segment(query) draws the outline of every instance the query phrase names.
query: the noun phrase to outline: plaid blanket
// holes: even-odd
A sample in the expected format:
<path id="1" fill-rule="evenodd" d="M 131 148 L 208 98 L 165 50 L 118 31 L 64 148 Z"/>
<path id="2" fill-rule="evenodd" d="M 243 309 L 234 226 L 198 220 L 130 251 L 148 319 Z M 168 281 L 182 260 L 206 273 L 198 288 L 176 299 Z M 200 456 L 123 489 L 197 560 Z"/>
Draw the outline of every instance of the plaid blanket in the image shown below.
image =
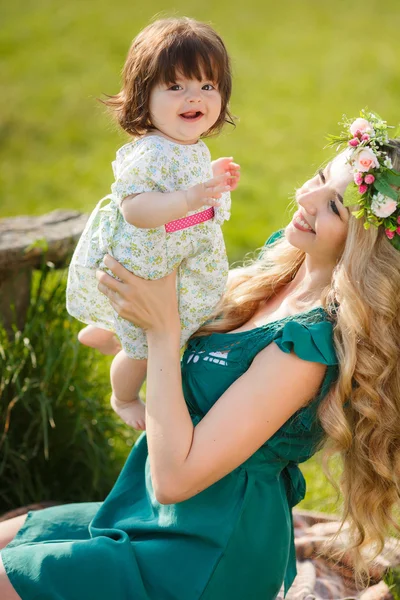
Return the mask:
<path id="1" fill-rule="evenodd" d="M 315 558 L 315 553 L 321 551 L 323 542 L 339 528 L 339 519 L 333 515 L 311 511 L 302 510 L 294 508 L 293 513 L 298 574 L 287 595 L 285 600 L 395 600 L 389 589 L 382 578 L 389 568 L 400 567 L 400 545 L 395 538 L 388 538 L 385 543 L 385 548 L 370 570 L 372 581 L 371 586 L 361 592 L 356 590 L 349 556 L 344 555 L 342 562 L 336 565 L 326 557 Z M 39 503 L 17 509 L 0 516 L 1 521 L 23 514 L 29 510 L 39 510 L 57 503 Z M 336 543 L 339 548 L 346 548 L 346 530 L 344 527 Z M 281 590 L 276 600 L 283 600 L 283 584 Z"/>
<path id="2" fill-rule="evenodd" d="M 382 579 L 389 569 L 400 566 L 400 545 L 395 538 L 386 538 L 384 551 L 378 556 L 370 569 L 371 585 L 362 591 L 356 590 L 352 569 L 351 560 L 349 556 L 345 554 L 341 562 L 336 565 L 325 556 L 316 559 L 316 553 L 321 552 L 323 543 L 328 537 L 339 529 L 339 521 L 337 517 L 318 512 L 294 509 L 293 514 L 298 575 L 284 600 L 393 600 L 393 596 L 390 592 L 389 588 Z M 344 526 L 340 535 L 335 544 L 335 548 L 345 549 L 347 545 L 347 528 Z M 283 600 L 283 585 L 277 599 Z"/>

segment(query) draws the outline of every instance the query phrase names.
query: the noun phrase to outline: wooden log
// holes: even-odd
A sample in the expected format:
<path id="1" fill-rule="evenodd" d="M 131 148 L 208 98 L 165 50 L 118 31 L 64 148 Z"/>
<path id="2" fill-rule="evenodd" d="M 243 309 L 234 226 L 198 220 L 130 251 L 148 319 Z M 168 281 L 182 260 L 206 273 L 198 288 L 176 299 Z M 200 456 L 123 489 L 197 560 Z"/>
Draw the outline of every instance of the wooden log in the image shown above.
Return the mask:
<path id="1" fill-rule="evenodd" d="M 52 262 L 57 266 L 65 266 L 73 251 L 86 223 L 88 216 L 77 211 L 65 210 L 56 210 L 47 214 L 35 217 L 29 216 L 22 216 L 0 220 L 0 273 L 6 271 L 15 271 L 21 267 L 37 268 L 41 262 L 41 258 L 45 255 L 47 260 Z"/>
<path id="2" fill-rule="evenodd" d="M 39 268 L 43 260 L 52 262 L 58 268 L 66 267 L 86 223 L 88 216 L 77 211 L 67 210 L 56 210 L 42 216 L 22 216 L 0 220 L 0 318 L 7 331 L 11 334 L 11 324 L 16 321 L 18 328 L 22 329 L 30 299 L 32 269 Z"/>
<path id="3" fill-rule="evenodd" d="M 23 329 L 26 314 L 29 306 L 32 274 L 32 268 L 18 268 L 17 271 L 12 270 L 0 271 L 0 316 L 1 322 L 6 330 L 8 335 L 12 335 L 12 329 L 11 324 L 16 323 L 19 330 Z"/>

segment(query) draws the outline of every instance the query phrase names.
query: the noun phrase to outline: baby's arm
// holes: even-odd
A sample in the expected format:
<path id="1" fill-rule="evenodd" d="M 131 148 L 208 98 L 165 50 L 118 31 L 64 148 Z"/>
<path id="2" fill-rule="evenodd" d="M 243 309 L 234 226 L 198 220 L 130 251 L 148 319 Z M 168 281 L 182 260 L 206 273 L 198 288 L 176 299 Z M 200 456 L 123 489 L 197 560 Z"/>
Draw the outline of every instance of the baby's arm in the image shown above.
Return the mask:
<path id="1" fill-rule="evenodd" d="M 230 187 L 227 182 L 230 174 L 224 173 L 205 182 L 193 186 L 186 190 L 181 190 L 173 192 L 146 192 L 125 197 L 121 204 L 121 212 L 128 223 L 140 228 L 154 228 L 159 227 L 169 222 L 183 217 L 189 212 L 205 206 L 219 206 L 218 200 L 224 192 L 229 191 Z"/>

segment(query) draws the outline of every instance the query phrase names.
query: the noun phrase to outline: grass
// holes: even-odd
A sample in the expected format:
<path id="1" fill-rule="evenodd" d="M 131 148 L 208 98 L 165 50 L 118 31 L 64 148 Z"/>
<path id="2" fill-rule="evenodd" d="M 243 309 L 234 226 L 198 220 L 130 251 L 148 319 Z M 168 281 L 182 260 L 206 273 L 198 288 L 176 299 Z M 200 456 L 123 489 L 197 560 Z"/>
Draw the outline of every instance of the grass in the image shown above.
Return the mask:
<path id="1" fill-rule="evenodd" d="M 395 569 L 391 569 L 383 578 L 385 582 L 388 586 L 390 591 L 393 596 L 394 600 L 400 600 L 400 567 Z"/>
<path id="2" fill-rule="evenodd" d="M 128 140 L 119 132 L 96 100 L 103 93 L 115 93 L 119 88 L 120 71 L 131 39 L 156 13 L 186 15 L 211 22 L 222 35 L 232 56 L 234 73 L 233 112 L 240 117 L 236 130 L 226 129 L 222 136 L 208 141 L 213 157 L 231 155 L 242 165 L 242 183 L 234 196 L 231 220 L 224 226 L 230 262 L 241 260 L 245 253 L 261 245 L 271 232 L 284 225 L 290 216 L 286 205 L 295 187 L 303 182 L 329 154 L 322 150 L 326 133 L 334 133 L 342 114 L 354 115 L 366 104 L 394 124 L 400 120 L 398 99 L 400 95 L 400 14 L 397 0 L 338 0 L 334 2 L 251 0 L 212 1 L 176 0 L 168 7 L 160 0 L 138 3 L 121 0 L 70 0 L 66 3 L 56 3 L 49 0 L 17 0 L 1 6 L 0 54 L 3 58 L 0 69 L 3 84 L 0 99 L 0 156 L 1 216 L 42 213 L 58 208 L 72 208 L 88 211 L 108 192 L 112 179 L 111 163 L 118 147 Z M 302 467 L 308 482 L 308 496 L 301 506 L 327 511 L 335 510 L 333 494 L 314 458 Z"/>
<path id="3" fill-rule="evenodd" d="M 80 324 L 67 314 L 65 307 L 65 274 L 44 267 L 43 271 L 35 273 L 33 291 L 27 320 L 23 332 L 16 329 L 11 337 L 0 326 L 0 476 L 2 483 L 0 490 L 0 514 L 15 507 L 45 500 L 64 502 L 95 500 L 102 500 L 111 488 L 127 454 L 137 436 L 117 418 L 106 402 L 109 383 L 107 359 L 94 358 L 94 353 L 83 348 L 76 339 Z"/>

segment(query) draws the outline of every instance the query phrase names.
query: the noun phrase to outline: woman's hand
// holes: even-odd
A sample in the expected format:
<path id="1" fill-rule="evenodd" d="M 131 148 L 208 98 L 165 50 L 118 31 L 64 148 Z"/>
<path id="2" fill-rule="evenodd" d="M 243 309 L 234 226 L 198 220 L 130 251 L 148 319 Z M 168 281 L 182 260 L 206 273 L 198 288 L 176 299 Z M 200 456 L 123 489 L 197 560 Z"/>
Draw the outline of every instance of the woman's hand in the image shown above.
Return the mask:
<path id="1" fill-rule="evenodd" d="M 146 280 L 133 274 L 109 255 L 105 255 L 104 262 L 118 280 L 99 270 L 95 273 L 98 280 L 98 288 L 109 300 L 112 306 L 120 316 L 143 329 L 148 333 L 180 333 L 180 325 L 176 289 L 176 270 L 163 278 L 155 280 Z"/>

